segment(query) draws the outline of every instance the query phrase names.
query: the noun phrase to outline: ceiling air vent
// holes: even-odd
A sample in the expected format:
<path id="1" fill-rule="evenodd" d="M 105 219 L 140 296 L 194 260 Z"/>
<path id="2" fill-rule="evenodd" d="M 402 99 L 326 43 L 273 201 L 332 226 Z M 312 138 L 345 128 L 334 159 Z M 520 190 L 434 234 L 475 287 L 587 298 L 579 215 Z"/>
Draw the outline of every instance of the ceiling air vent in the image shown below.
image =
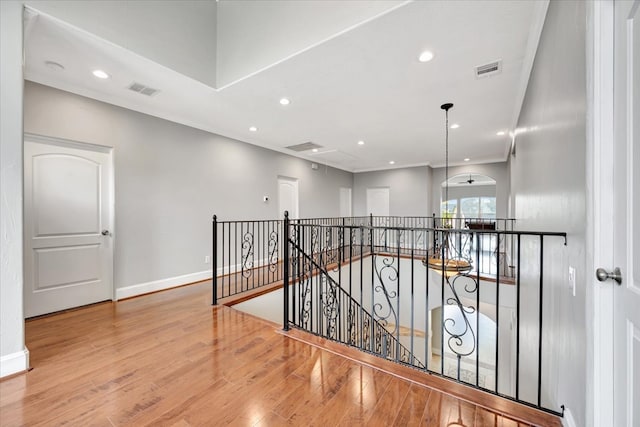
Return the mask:
<path id="1" fill-rule="evenodd" d="M 309 150 L 322 148 L 322 146 L 314 143 L 312 142 L 305 142 L 307 143 L 296 144 L 298 145 L 293 145 L 284 147 L 293 151 L 300 152 Z"/>
<path id="2" fill-rule="evenodd" d="M 476 78 L 481 78 L 491 76 L 500 73 L 502 68 L 502 60 L 498 60 L 493 62 L 475 67 L 475 72 Z"/>
<path id="3" fill-rule="evenodd" d="M 129 90 L 148 96 L 153 96 L 159 92 L 159 90 L 144 85 L 136 82 L 133 82 L 128 88 Z"/>

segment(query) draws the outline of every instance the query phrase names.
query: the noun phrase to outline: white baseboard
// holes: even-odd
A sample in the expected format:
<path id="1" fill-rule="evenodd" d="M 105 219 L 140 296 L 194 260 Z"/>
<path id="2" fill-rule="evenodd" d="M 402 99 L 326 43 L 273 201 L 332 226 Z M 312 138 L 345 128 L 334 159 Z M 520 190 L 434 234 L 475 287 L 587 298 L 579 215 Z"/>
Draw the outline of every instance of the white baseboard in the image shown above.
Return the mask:
<path id="1" fill-rule="evenodd" d="M 128 298 L 144 294 L 172 288 L 191 283 L 204 280 L 208 280 L 212 278 L 212 269 L 200 272 L 192 273 L 174 277 L 139 284 L 116 289 L 116 301 L 121 299 Z"/>
<path id="2" fill-rule="evenodd" d="M 3 356 L 0 359 L 0 378 L 14 374 L 22 372 L 27 371 L 29 367 L 29 352 L 26 347 L 24 350 Z"/>
<path id="3" fill-rule="evenodd" d="M 562 419 L 561 417 L 563 427 L 577 427 L 577 424 L 576 424 L 571 412 L 568 408 L 565 408 L 564 415 Z"/>

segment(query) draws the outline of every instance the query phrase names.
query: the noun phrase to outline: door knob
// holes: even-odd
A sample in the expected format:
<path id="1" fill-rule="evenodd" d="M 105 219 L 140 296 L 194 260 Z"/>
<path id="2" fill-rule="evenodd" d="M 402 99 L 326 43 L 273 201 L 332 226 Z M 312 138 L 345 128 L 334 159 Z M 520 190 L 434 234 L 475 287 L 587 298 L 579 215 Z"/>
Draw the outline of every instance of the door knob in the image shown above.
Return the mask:
<path id="1" fill-rule="evenodd" d="M 110 234 L 109 231 L 110 230 L 105 229 L 103 230 L 102 230 L 101 234 L 104 236 L 106 236 Z"/>
<path id="2" fill-rule="evenodd" d="M 612 272 L 608 272 L 602 268 L 598 268 L 596 271 L 596 276 L 599 281 L 603 282 L 608 279 L 612 279 L 617 282 L 618 285 L 621 285 L 622 281 L 622 276 L 620 268 L 616 267 Z"/>

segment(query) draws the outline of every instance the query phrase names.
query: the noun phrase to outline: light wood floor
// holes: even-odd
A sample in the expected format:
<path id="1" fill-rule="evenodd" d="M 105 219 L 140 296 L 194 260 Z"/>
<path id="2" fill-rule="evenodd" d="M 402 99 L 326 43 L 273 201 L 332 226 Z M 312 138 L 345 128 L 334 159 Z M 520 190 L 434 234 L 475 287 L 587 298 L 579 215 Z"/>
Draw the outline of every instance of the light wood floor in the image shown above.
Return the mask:
<path id="1" fill-rule="evenodd" d="M 0 381 L 0 422 L 2 426 L 92 426 L 151 425 L 156 426 L 237 425 L 250 426 L 311 425 L 326 426 L 343 425 L 400 426 L 411 425 L 445 426 L 456 420 L 467 426 L 522 427 L 527 425 L 437 391 L 397 377 L 279 333 L 276 326 L 225 306 L 211 307 L 210 302 L 210 281 L 115 303 L 104 303 L 26 322 L 26 335 L 33 371 Z"/>

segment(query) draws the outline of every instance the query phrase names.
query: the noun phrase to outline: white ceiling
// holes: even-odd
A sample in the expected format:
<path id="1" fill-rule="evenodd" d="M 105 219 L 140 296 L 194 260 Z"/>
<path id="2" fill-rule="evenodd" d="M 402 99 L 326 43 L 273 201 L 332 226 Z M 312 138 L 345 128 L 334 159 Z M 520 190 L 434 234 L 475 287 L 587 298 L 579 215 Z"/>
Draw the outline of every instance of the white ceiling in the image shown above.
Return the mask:
<path id="1" fill-rule="evenodd" d="M 240 140 L 352 171 L 373 170 L 429 164 L 436 167 L 444 164 L 444 114 L 439 107 L 444 101 L 456 104 L 450 112 L 450 123 L 460 123 L 460 128 L 450 131 L 450 165 L 462 164 L 465 157 L 472 163 L 505 161 L 510 142 L 508 132 L 512 131 L 521 105 L 546 8 L 543 1 L 418 1 L 390 8 L 388 12 L 345 29 L 328 38 L 218 90 L 45 14 L 30 18 L 25 39 L 25 78 L 37 82 Z M 501 74 L 476 80 L 473 67 L 501 59 L 503 67 Z M 295 153 L 283 147 L 309 141 L 322 145 L 319 153 Z M 152 97 L 146 97 L 125 89 L 134 81 L 159 89 L 160 93 Z M 436 57 L 429 63 L 419 63 L 416 56 L 427 47 Z M 107 80 L 99 80 L 90 75 L 94 68 L 102 68 L 112 76 Z M 56 61 L 66 68 L 62 71 L 48 68 L 44 61 Z M 290 106 L 282 107 L 277 100 L 285 96 L 291 100 Z M 258 132 L 249 132 L 249 126 L 258 126 Z M 496 136 L 497 131 L 507 131 L 505 136 Z M 358 146 L 357 140 L 364 140 L 366 145 Z"/>

